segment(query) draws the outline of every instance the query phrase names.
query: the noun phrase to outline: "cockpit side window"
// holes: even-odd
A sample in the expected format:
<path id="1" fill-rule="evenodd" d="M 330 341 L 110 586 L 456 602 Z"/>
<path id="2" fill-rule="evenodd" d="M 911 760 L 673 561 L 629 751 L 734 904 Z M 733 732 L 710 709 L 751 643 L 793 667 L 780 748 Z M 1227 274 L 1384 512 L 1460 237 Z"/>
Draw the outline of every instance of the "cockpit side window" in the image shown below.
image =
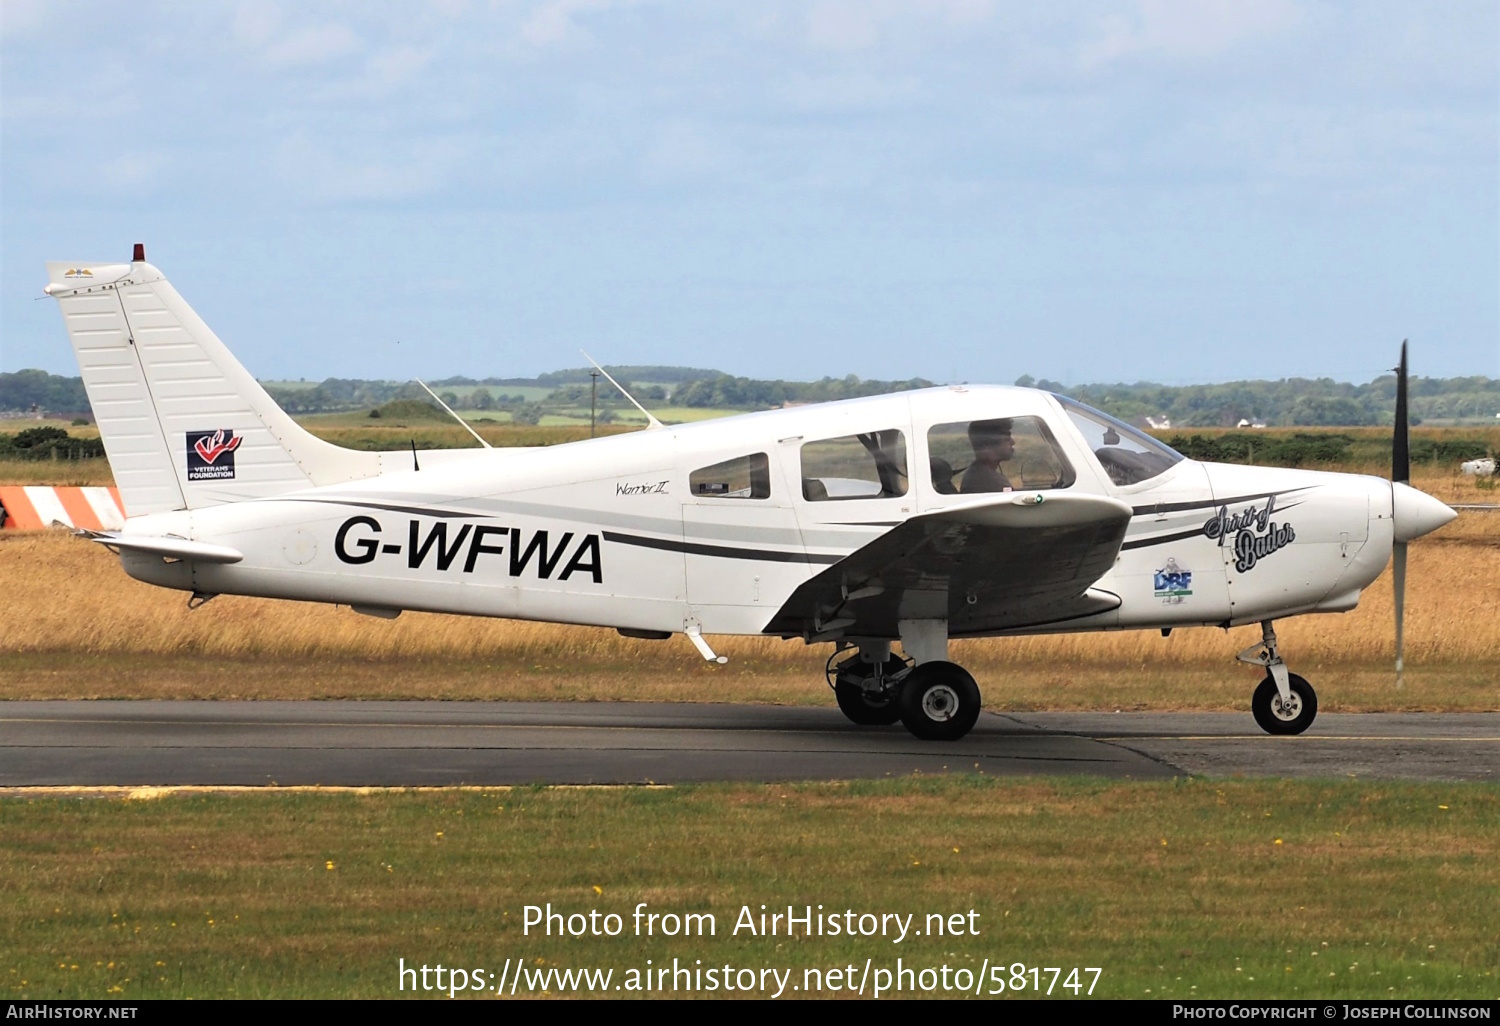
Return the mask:
<path id="1" fill-rule="evenodd" d="M 885 498 L 905 495 L 909 488 L 905 436 L 899 429 L 889 429 L 880 431 L 807 442 L 802 445 L 800 451 L 803 497 L 809 501 L 830 501 L 865 498 Z"/>
<path id="2" fill-rule="evenodd" d="M 942 494 L 963 494 L 1010 491 L 1015 488 L 1050 489 L 1070 487 L 1077 476 L 1044 421 L 1035 415 L 947 423 L 934 426 L 928 433 L 929 463 L 933 489 Z"/>
<path id="3" fill-rule="evenodd" d="M 770 477 L 768 456 L 763 452 L 729 460 L 693 471 L 690 475 L 690 494 L 696 498 L 762 499 L 770 497 Z"/>
<path id="4" fill-rule="evenodd" d="M 1156 477 L 1184 458 L 1181 454 L 1139 430 L 1097 410 L 1063 396 L 1055 395 L 1111 480 L 1117 485 L 1132 485 Z"/>

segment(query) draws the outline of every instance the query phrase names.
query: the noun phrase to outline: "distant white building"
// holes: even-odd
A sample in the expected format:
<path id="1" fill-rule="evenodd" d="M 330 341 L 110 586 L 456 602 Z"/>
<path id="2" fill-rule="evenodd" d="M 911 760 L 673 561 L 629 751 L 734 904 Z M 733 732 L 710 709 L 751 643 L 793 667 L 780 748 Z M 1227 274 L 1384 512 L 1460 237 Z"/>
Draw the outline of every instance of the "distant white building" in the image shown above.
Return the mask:
<path id="1" fill-rule="evenodd" d="M 1145 419 L 1147 425 L 1150 429 L 1159 430 L 1171 429 L 1172 425 L 1169 417 L 1164 416 L 1158 419 L 1147 415 Z"/>
<path id="2" fill-rule="evenodd" d="M 1263 429 L 1267 426 L 1264 421 L 1259 419 L 1253 420 L 1242 418 L 1237 422 L 1236 427 L 1239 428 Z"/>

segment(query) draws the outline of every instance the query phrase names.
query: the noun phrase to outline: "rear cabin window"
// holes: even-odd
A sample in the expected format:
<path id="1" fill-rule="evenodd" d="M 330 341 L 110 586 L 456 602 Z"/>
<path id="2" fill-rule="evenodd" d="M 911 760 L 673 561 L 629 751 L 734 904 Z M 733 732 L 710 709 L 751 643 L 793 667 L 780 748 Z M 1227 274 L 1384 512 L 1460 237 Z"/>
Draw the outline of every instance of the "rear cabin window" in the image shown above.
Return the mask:
<path id="1" fill-rule="evenodd" d="M 1077 478 L 1073 468 L 1063 454 L 1045 422 L 1040 417 L 1028 416 L 955 422 L 933 426 L 928 435 L 930 472 L 934 489 L 941 494 L 968 494 L 1016 490 L 1069 488 Z"/>
<path id="2" fill-rule="evenodd" d="M 909 486 L 905 436 L 899 429 L 880 431 L 807 442 L 800 449 L 802 487 L 803 497 L 809 501 L 838 501 L 842 500 L 898 497 L 906 494 Z"/>
<path id="3" fill-rule="evenodd" d="M 693 471 L 690 475 L 690 492 L 696 498 L 763 499 L 770 497 L 770 477 L 768 456 L 763 452 L 729 460 Z"/>

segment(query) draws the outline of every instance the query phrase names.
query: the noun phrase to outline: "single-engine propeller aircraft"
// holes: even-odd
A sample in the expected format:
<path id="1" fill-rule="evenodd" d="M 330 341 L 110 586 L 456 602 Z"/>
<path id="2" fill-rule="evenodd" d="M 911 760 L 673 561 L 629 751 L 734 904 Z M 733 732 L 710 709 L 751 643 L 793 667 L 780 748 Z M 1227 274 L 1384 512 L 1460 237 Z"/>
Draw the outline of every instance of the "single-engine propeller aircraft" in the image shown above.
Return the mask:
<path id="1" fill-rule="evenodd" d="M 122 530 L 93 533 L 136 579 L 191 593 L 190 606 L 223 593 L 336 603 L 383 618 L 414 610 L 605 626 L 639 639 L 685 634 L 706 659 L 717 660 L 705 635 L 769 635 L 834 645 L 827 672 L 839 706 L 854 724 L 903 724 L 920 739 L 959 739 L 977 722 L 982 698 L 973 676 L 948 659 L 950 638 L 1261 623 L 1264 639 L 1238 657 L 1267 669 L 1250 702 L 1257 723 L 1273 735 L 1304 732 L 1317 714 L 1315 690 L 1285 666 L 1272 622 L 1298 614 L 1349 611 L 1394 555 L 1396 576 L 1398 681 L 1406 544 L 1450 521 L 1453 510 L 1407 484 L 1406 354 L 1400 359 L 1393 478 L 1194 462 L 1128 425 L 1061 395 L 1019 387 L 949 386 L 651 429 L 544 448 L 353 452 L 315 438 L 279 408 L 137 247 L 130 263 L 50 263 L 46 293 L 58 300 L 128 518 Z"/>

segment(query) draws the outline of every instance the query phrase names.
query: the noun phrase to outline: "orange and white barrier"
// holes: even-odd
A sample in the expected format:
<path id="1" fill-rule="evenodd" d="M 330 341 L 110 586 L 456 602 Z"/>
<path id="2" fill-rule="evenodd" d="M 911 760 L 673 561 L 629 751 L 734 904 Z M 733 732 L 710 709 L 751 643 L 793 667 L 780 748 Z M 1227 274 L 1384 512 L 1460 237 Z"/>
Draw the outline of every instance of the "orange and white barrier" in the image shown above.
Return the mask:
<path id="1" fill-rule="evenodd" d="M 124 524 L 125 516 L 117 488 L 108 487 L 0 486 L 0 507 L 4 512 L 2 529 L 43 529 L 58 523 L 70 527 L 96 530 L 121 528 Z"/>

